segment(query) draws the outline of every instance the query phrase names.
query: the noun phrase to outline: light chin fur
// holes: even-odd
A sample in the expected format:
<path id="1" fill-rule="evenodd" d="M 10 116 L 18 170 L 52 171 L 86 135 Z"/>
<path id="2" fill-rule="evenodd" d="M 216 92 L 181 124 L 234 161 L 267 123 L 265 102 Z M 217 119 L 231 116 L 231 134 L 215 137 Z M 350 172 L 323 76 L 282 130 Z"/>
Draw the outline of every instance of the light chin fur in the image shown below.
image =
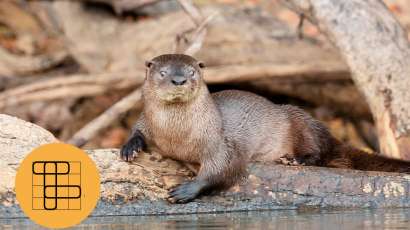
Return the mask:
<path id="1" fill-rule="evenodd" d="M 187 102 L 195 98 L 196 94 L 196 91 L 193 91 L 185 89 L 176 89 L 171 91 L 163 93 L 160 94 L 159 97 L 162 101 L 169 103 L 174 103 Z"/>

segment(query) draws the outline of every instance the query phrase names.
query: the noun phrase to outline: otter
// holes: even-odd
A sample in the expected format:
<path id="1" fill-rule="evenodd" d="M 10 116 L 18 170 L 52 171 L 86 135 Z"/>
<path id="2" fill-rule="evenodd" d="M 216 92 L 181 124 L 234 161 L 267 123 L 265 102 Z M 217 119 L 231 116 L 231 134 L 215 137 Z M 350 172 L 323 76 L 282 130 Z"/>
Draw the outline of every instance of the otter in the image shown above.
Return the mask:
<path id="1" fill-rule="evenodd" d="M 227 90 L 211 94 L 203 79 L 204 64 L 190 56 L 181 54 L 164 54 L 146 62 L 146 77 L 142 88 L 143 110 L 131 133 L 130 137 L 120 151 L 121 158 L 126 161 L 131 161 L 143 150 L 153 148 L 165 157 L 193 164 L 199 164 L 199 169 L 194 180 L 185 182 L 170 190 L 169 194 L 171 201 L 178 203 L 186 203 L 207 192 L 229 188 L 246 175 L 246 166 L 249 161 L 278 162 L 302 165 L 310 165 L 346 168 L 353 168 L 356 163 L 358 168 L 365 169 L 364 165 L 376 165 L 381 168 L 387 162 L 394 166 L 386 169 L 393 171 L 399 169 L 410 170 L 410 163 L 387 159 L 379 160 L 380 164 L 370 163 L 375 159 L 365 160 L 368 154 L 343 144 L 334 138 L 323 124 L 299 108 L 291 105 L 277 105 L 262 97 L 249 92 L 234 90 Z"/>

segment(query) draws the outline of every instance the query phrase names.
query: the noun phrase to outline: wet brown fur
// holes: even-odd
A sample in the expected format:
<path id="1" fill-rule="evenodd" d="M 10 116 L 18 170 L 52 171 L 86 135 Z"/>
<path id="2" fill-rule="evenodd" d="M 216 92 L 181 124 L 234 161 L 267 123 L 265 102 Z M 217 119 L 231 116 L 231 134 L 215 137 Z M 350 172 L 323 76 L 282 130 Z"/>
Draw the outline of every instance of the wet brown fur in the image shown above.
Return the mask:
<path id="1" fill-rule="evenodd" d="M 323 156 L 323 166 L 330 167 L 341 168 L 354 169 L 368 171 L 400 172 L 401 173 L 410 173 L 410 162 L 394 159 L 388 158 L 380 155 L 376 153 L 371 154 L 348 145 L 340 142 L 337 140 L 333 139 L 333 148 L 330 154 Z"/>

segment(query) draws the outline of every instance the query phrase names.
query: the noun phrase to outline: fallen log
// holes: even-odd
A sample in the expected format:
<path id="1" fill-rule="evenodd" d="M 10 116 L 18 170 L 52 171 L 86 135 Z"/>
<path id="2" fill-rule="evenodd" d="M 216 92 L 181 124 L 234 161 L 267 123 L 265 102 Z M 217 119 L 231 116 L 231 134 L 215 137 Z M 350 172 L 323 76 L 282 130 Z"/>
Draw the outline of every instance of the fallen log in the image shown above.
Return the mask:
<path id="1" fill-rule="evenodd" d="M 268 210 L 308 208 L 376 208 L 410 207 L 410 176 L 406 174 L 374 172 L 308 167 L 295 167 L 257 163 L 249 164 L 247 178 L 240 184 L 218 195 L 206 196 L 187 204 L 171 204 L 166 201 L 167 189 L 193 176 L 191 172 L 179 163 L 169 159 L 162 159 L 158 153 L 142 153 L 133 163 L 127 163 L 120 160 L 116 149 L 105 149 L 103 150 L 89 150 L 88 152 L 99 168 L 101 179 L 101 198 L 92 215 L 97 216 L 126 215 L 152 215 L 194 213 L 209 213 L 233 211 Z M 0 130 L 1 165 L 2 169 L 0 189 L 0 216 L 10 218 L 25 217 L 16 202 L 13 190 L 15 173 L 19 163 L 30 150 L 42 144 L 55 141 L 51 134 L 39 127 L 24 121 L 5 115 L 0 115 L 0 127 L 6 127 Z"/>

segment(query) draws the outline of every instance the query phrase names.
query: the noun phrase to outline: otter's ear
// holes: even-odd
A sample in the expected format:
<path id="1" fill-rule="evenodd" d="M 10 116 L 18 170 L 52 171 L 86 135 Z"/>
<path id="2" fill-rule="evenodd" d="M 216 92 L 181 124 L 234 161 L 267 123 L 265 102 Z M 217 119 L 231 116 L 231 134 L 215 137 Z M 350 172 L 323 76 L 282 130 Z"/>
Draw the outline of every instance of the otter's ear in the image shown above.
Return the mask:
<path id="1" fill-rule="evenodd" d="M 154 63 L 151 61 L 147 61 L 146 60 L 145 65 L 147 68 L 151 68 L 152 67 Z"/>
<path id="2" fill-rule="evenodd" d="M 200 68 L 204 68 L 205 66 L 205 64 L 201 61 L 199 61 L 198 64 Z"/>

